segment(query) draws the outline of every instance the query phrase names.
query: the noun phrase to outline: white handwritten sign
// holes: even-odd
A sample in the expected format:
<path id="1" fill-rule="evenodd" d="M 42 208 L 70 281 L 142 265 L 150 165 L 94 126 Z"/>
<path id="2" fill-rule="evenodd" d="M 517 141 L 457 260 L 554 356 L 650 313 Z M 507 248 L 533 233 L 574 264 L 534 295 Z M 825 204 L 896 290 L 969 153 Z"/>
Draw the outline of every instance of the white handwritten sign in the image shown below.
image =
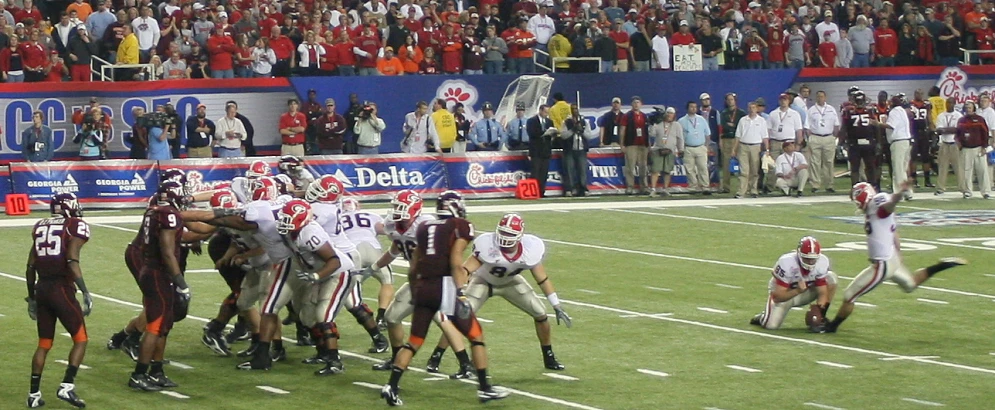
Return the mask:
<path id="1" fill-rule="evenodd" d="M 673 63 L 674 71 L 699 71 L 703 70 L 701 45 L 696 44 L 692 45 L 678 45 L 673 47 Z"/>

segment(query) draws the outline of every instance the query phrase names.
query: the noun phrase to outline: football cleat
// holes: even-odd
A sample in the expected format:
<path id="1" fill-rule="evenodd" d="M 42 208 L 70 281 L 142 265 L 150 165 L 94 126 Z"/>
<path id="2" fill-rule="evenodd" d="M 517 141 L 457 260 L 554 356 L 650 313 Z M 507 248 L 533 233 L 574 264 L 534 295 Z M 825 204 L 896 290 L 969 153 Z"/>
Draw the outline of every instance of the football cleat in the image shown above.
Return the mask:
<path id="1" fill-rule="evenodd" d="M 344 366 L 340 359 L 328 359 L 325 367 L 314 372 L 315 375 L 320 376 L 324 376 L 331 375 L 340 374 L 344 372 Z"/>
<path id="2" fill-rule="evenodd" d="M 242 370 L 270 370 L 272 366 L 272 362 L 267 353 L 262 355 L 256 356 L 251 360 L 240 364 L 236 366 L 237 369 Z"/>
<path id="3" fill-rule="evenodd" d="M 57 392 L 57 397 L 62 400 L 77 408 L 86 408 L 86 402 L 79 398 L 75 391 L 75 385 L 71 383 L 61 383 L 59 388 Z"/>
<path id="4" fill-rule="evenodd" d="M 316 355 L 302 360 L 301 363 L 309 365 L 324 364 L 326 363 L 326 360 L 322 357 L 320 355 Z"/>
<path id="5" fill-rule="evenodd" d="M 948 258 L 944 258 L 940 259 L 940 262 L 952 265 L 953 266 L 958 266 L 967 265 L 968 263 L 969 262 L 965 259 L 957 257 L 946 257 Z"/>
<path id="6" fill-rule="evenodd" d="M 553 356 L 544 358 L 544 368 L 551 370 L 564 370 L 565 366 L 560 363 L 556 360 L 555 356 Z"/>
<path id="7" fill-rule="evenodd" d="M 377 319 L 376 324 L 381 333 L 387 332 L 387 325 L 386 321 L 382 318 L 378 318 L 380 319 Z"/>
<path id="8" fill-rule="evenodd" d="M 429 359 L 426 365 L 426 371 L 430 373 L 440 373 L 439 369 L 441 362 L 441 356 L 437 356 L 433 355 Z"/>
<path id="9" fill-rule="evenodd" d="M 128 335 L 122 332 L 118 332 L 113 335 L 108 341 L 106 346 L 108 350 L 115 350 L 120 349 Z"/>
<path id="10" fill-rule="evenodd" d="M 468 380 L 476 379 L 476 375 L 473 368 L 469 364 L 461 365 L 457 373 L 450 375 L 450 379 L 470 379 Z"/>
<path id="11" fill-rule="evenodd" d="M 153 383 L 146 374 L 142 374 L 138 375 L 133 375 L 128 382 L 128 386 L 136 390 L 146 391 L 150 392 L 161 391 L 162 389 L 161 387 Z"/>
<path id="12" fill-rule="evenodd" d="M 158 387 L 165 388 L 173 388 L 178 387 L 178 384 L 174 382 L 170 379 L 163 373 L 156 374 L 151 374 L 148 376 L 148 380 Z"/>
<path id="13" fill-rule="evenodd" d="M 495 400 L 499 400 L 508 397 L 509 392 L 505 390 L 495 386 L 491 386 L 486 389 L 482 389 L 477 391 L 477 396 L 481 403 L 485 403 L 489 401 Z"/>
<path id="14" fill-rule="evenodd" d="M 287 354 L 286 349 L 281 349 L 277 350 L 273 350 L 271 356 L 271 360 L 273 363 L 287 360 Z"/>
<path id="15" fill-rule="evenodd" d="M 203 344 L 219 355 L 227 357 L 231 355 L 231 352 L 224 338 L 220 333 L 213 332 L 205 329 L 201 340 Z"/>
<path id="16" fill-rule="evenodd" d="M 756 315 L 751 319 L 749 323 L 750 325 L 759 326 L 763 326 L 761 321 L 762 319 L 763 314 L 761 313 Z"/>
<path id="17" fill-rule="evenodd" d="M 397 391 L 392 388 L 389 384 L 382 386 L 381 393 L 381 397 L 386 401 L 389 406 L 399 406 L 403 405 L 403 402 L 399 396 Z"/>
<path id="18" fill-rule="evenodd" d="M 372 365 L 372 370 L 377 371 L 391 371 L 393 366 L 393 362 L 391 358 L 385 361 L 377 364 Z"/>
<path id="19" fill-rule="evenodd" d="M 138 361 L 139 351 L 140 349 L 139 342 L 134 340 L 128 337 L 121 346 L 121 350 L 134 361 Z"/>
<path id="20" fill-rule="evenodd" d="M 297 330 L 297 346 L 315 346 L 315 343 L 311 335 L 309 330 L 305 327 L 299 327 Z"/>
<path id="21" fill-rule="evenodd" d="M 42 398 L 41 392 L 37 392 L 33 393 L 29 393 L 27 400 L 27 408 L 39 408 L 44 406 L 45 402 Z"/>
<path id="22" fill-rule="evenodd" d="M 249 347 L 243 350 L 238 352 L 236 355 L 238 357 L 249 357 L 253 356 L 258 349 L 259 345 L 258 343 L 254 342 L 252 343 L 251 343 Z"/>
<path id="23" fill-rule="evenodd" d="M 381 334 L 377 334 L 373 339 L 373 346 L 368 351 L 368 353 L 382 353 L 386 352 L 389 348 L 389 343 L 386 337 Z"/>
<path id="24" fill-rule="evenodd" d="M 239 341 L 249 340 L 251 338 L 251 334 L 246 326 L 245 326 L 239 322 L 235 324 L 233 329 L 225 335 L 226 342 L 230 345 L 235 343 Z"/>

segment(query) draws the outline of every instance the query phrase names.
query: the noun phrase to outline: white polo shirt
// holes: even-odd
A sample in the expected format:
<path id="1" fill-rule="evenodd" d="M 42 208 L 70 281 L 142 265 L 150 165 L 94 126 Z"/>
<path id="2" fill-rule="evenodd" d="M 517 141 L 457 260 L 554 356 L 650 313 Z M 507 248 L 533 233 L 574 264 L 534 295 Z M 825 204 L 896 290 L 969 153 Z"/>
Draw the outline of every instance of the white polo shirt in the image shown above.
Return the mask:
<path id="1" fill-rule="evenodd" d="M 892 127 L 892 132 L 887 135 L 887 142 L 890 144 L 896 141 L 911 140 L 910 124 L 907 112 L 901 107 L 895 107 L 889 111 L 886 124 Z"/>
<path id="2" fill-rule="evenodd" d="M 767 121 L 761 116 L 757 115 L 753 119 L 748 115 L 740 119 L 737 125 L 736 132 L 736 137 L 740 143 L 745 144 L 754 145 L 762 143 L 764 139 L 769 139 L 769 134 Z"/>
<path id="3" fill-rule="evenodd" d="M 790 140 L 794 141 L 796 138 L 796 132 L 802 130 L 803 126 L 800 115 L 791 108 L 785 108 L 783 112 L 780 107 L 770 112 L 769 117 L 768 126 L 770 130 L 770 139 L 777 141 L 785 141 Z"/>
<path id="4" fill-rule="evenodd" d="M 839 117 L 836 110 L 832 105 L 826 104 L 821 106 L 817 104 L 809 108 L 807 117 L 805 127 L 811 134 L 823 136 L 828 135 L 834 135 L 835 127 L 840 126 Z"/>
<path id="5" fill-rule="evenodd" d="M 935 121 L 936 128 L 950 128 L 956 130 L 958 122 L 963 116 L 963 114 L 956 110 L 951 112 L 944 112 L 938 115 Z M 940 142 L 948 144 L 952 144 L 955 143 L 955 132 L 951 133 L 945 133 L 940 135 Z"/>
<path id="6" fill-rule="evenodd" d="M 989 129 L 995 131 L 995 109 L 990 104 L 989 107 L 982 109 L 979 105 L 977 112 L 980 116 L 984 118 Z"/>

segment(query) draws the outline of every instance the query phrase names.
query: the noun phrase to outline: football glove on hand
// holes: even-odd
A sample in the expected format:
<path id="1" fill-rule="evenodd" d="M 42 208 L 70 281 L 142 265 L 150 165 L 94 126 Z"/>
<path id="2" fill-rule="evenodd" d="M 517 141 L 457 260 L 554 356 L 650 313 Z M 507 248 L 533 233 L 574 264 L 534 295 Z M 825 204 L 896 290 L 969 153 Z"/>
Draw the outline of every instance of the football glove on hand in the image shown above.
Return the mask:
<path id="1" fill-rule="evenodd" d="M 370 266 L 356 272 L 355 276 L 360 276 L 359 281 L 363 281 L 372 276 L 375 272 L 374 267 Z"/>
<path id="2" fill-rule="evenodd" d="M 83 314 L 84 316 L 88 316 L 91 312 L 92 311 L 93 301 L 92 297 L 90 293 L 87 292 L 83 294 L 84 300 Z"/>
<path id="3" fill-rule="evenodd" d="M 464 320 L 469 318 L 472 312 L 472 307 L 469 302 L 467 298 L 463 293 L 462 289 L 458 289 L 455 310 L 455 315 L 459 318 Z"/>
<path id="4" fill-rule="evenodd" d="M 561 321 L 565 323 L 567 328 L 570 328 L 572 325 L 572 318 L 559 306 L 554 306 L 554 310 L 556 315 L 557 324 L 560 325 Z"/>
<path id="5" fill-rule="evenodd" d="M 180 301 L 185 303 L 189 302 L 192 297 L 191 291 L 189 287 L 182 287 L 184 288 L 177 287 L 176 292 L 178 297 Z"/>
<path id="6" fill-rule="evenodd" d="M 303 282 L 310 284 L 318 282 L 321 279 L 317 273 L 313 272 L 298 271 L 296 274 L 297 278 Z"/>
<path id="7" fill-rule="evenodd" d="M 36 321 L 37 319 L 37 302 L 33 299 L 29 297 L 25 298 L 25 300 L 28 304 L 28 313 L 31 320 Z"/>

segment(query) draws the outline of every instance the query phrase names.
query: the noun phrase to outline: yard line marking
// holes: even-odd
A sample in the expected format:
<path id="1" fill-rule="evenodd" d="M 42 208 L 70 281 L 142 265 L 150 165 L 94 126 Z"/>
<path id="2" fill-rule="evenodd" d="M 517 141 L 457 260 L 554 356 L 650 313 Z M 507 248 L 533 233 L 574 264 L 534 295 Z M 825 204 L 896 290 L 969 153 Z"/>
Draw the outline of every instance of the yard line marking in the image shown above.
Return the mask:
<path id="1" fill-rule="evenodd" d="M 641 315 L 619 315 L 620 318 L 630 318 L 641 317 Z M 991 353 L 994 355 L 995 355 L 995 353 Z"/>
<path id="2" fill-rule="evenodd" d="M 382 389 L 382 386 L 376 384 L 364 382 L 353 382 L 353 384 L 358 386 L 365 387 L 372 389 L 378 390 Z"/>
<path id="3" fill-rule="evenodd" d="M 922 298 L 917 298 L 918 301 L 928 303 L 937 304 L 941 304 L 945 305 L 950 303 L 949 302 L 937 300 Z"/>
<path id="4" fill-rule="evenodd" d="M 627 315 L 619 315 L 620 318 L 629 318 L 642 317 L 646 317 L 646 316 L 639 314 L 631 314 Z M 673 313 L 659 313 L 657 314 L 653 314 L 647 316 L 658 317 L 668 317 L 673 315 Z"/>
<path id="5" fill-rule="evenodd" d="M 889 357 L 881 358 L 878 360 L 887 361 L 893 361 L 906 360 L 919 361 L 929 359 L 939 359 L 941 356 L 898 356 L 896 357 Z"/>
<path id="6" fill-rule="evenodd" d="M 733 289 L 743 289 L 741 286 L 731 285 L 726 284 L 722 283 L 716 283 L 716 286 L 728 288 Z"/>
<path id="7" fill-rule="evenodd" d="M 191 397 L 172 391 L 164 390 L 163 390 L 159 393 L 169 396 L 180 399 L 187 399 Z"/>
<path id="8" fill-rule="evenodd" d="M 501 386 L 508 392 L 533 399 L 583 410 L 603 410 L 599 408 L 549 396 L 533 393 L 527 391 L 510 388 L 506 386 Z M 114 298 L 92 293 L 92 297 L 105 300 L 127 306 L 138 307 L 142 307 L 141 305 Z M 341 355 L 358 358 L 371 362 L 382 362 L 383 359 L 350 352 L 344 350 L 340 350 Z M 25 278 L 18 276 L 0 272 L 0 277 L 4 277 L 25 282 Z M 209 323 L 211 319 L 190 315 L 187 318 L 205 323 Z M 412 366 L 408 370 L 425 373 L 427 373 L 424 369 L 416 368 Z M 478 384 L 474 380 L 458 379 L 462 382 L 470 384 Z M 288 342 L 296 342 L 295 340 L 285 337 L 284 340 Z M 402 322 L 402 324 L 410 326 L 409 322 Z M 654 316 L 645 315 L 652 318 L 658 318 Z"/>
<path id="9" fill-rule="evenodd" d="M 876 305 L 862 302 L 855 302 L 854 304 L 857 306 L 866 307 L 870 308 L 877 307 Z"/>
<path id="10" fill-rule="evenodd" d="M 938 209 L 932 208 L 928 208 L 912 206 L 904 205 L 899 205 L 899 207 L 904 208 L 906 208 L 914 210 L 933 211 L 939 211 Z"/>
<path id="11" fill-rule="evenodd" d="M 136 230 L 131 229 L 117 226 L 104 224 L 96 223 L 91 223 L 90 225 L 111 229 L 128 232 L 136 232 Z"/>
<path id="12" fill-rule="evenodd" d="M 543 373 L 543 375 L 544 375 L 551 378 L 570 381 L 575 381 L 579 380 L 578 378 L 570 376 L 554 373 Z"/>
<path id="13" fill-rule="evenodd" d="M 0 317 L 5 317 L 5 315 L 4 314 L 0 314 Z"/>
<path id="14" fill-rule="evenodd" d="M 215 273 L 218 271 L 214 269 L 194 269 L 192 270 L 187 270 L 183 273 Z"/>
<path id="15" fill-rule="evenodd" d="M 645 288 L 652 290 L 662 291 L 671 292 L 672 290 L 673 289 L 666 288 L 662 288 L 649 286 L 645 286 Z"/>
<path id="16" fill-rule="evenodd" d="M 710 209 L 718 209 L 717 207 L 713 206 L 703 206 L 703 208 Z"/>
<path id="17" fill-rule="evenodd" d="M 273 387 L 269 386 L 256 386 L 257 388 L 262 390 L 268 392 L 276 394 L 289 394 L 290 392 L 288 391 Z"/>
<path id="18" fill-rule="evenodd" d="M 62 333 L 61 334 L 61 335 L 66 337 L 70 337 L 72 336 L 68 333 L 64 332 Z"/>
<path id="19" fill-rule="evenodd" d="M 482 322 L 487 323 L 494 323 L 494 321 L 492 320 L 481 318 L 482 317 L 477 317 L 476 319 Z"/>
<path id="20" fill-rule="evenodd" d="M 448 378 L 442 377 L 430 377 L 422 379 L 425 381 L 436 381 L 449 380 Z"/>
<path id="21" fill-rule="evenodd" d="M 697 307 L 698 310 L 713 313 L 727 314 L 729 312 L 728 311 L 717 309 L 706 307 Z"/>
<path id="22" fill-rule="evenodd" d="M 731 369 L 738 370 L 751 373 L 760 373 L 763 371 L 761 370 L 743 366 L 735 365 L 726 365 L 726 367 Z"/>
<path id="23" fill-rule="evenodd" d="M 813 402 L 805 402 L 807 403 L 803 403 L 803 405 L 808 406 L 815 407 L 828 410 L 844 410 L 846 409 L 842 408 L 826 405 Z"/>
<path id="24" fill-rule="evenodd" d="M 853 368 L 853 366 L 833 362 L 825 361 L 816 361 L 816 363 L 831 367 L 833 367 L 847 369 Z"/>
<path id="25" fill-rule="evenodd" d="M 984 274 L 984 276 L 988 277 L 992 277 L 995 278 L 995 274 Z"/>
<path id="26" fill-rule="evenodd" d="M 560 213 L 568 213 L 571 211 L 565 210 L 555 209 L 551 209 L 552 211 Z"/>
<path id="27" fill-rule="evenodd" d="M 69 362 L 65 360 L 59 359 L 58 359 L 54 361 L 57 363 L 63 364 L 68 366 Z M 88 370 L 92 368 L 92 367 L 82 364 L 80 364 L 79 369 L 86 370 Z"/>
<path id="28" fill-rule="evenodd" d="M 661 377 L 668 377 L 671 375 L 670 374 L 663 372 L 645 369 L 637 369 L 637 371 L 644 374 L 656 376 Z"/>
<path id="29" fill-rule="evenodd" d="M 903 401 L 905 401 L 923 405 L 929 406 L 940 407 L 945 405 L 941 403 L 940 403 L 922 400 L 917 399 L 913 398 L 902 398 Z"/>
<path id="30" fill-rule="evenodd" d="M 194 367 L 178 362 L 174 361 L 173 361 L 172 360 L 168 363 L 171 365 L 181 369 L 186 370 L 194 369 Z"/>
<path id="31" fill-rule="evenodd" d="M 601 293 L 596 291 L 584 289 L 576 289 L 576 291 L 591 294 L 599 294 Z"/>
<path id="32" fill-rule="evenodd" d="M 799 307 L 792 307 L 791 310 L 801 311 L 805 310 L 803 308 Z"/>
<path id="33" fill-rule="evenodd" d="M 705 410 L 725 410 L 720 408 L 714 407 L 706 407 L 702 409 Z"/>

